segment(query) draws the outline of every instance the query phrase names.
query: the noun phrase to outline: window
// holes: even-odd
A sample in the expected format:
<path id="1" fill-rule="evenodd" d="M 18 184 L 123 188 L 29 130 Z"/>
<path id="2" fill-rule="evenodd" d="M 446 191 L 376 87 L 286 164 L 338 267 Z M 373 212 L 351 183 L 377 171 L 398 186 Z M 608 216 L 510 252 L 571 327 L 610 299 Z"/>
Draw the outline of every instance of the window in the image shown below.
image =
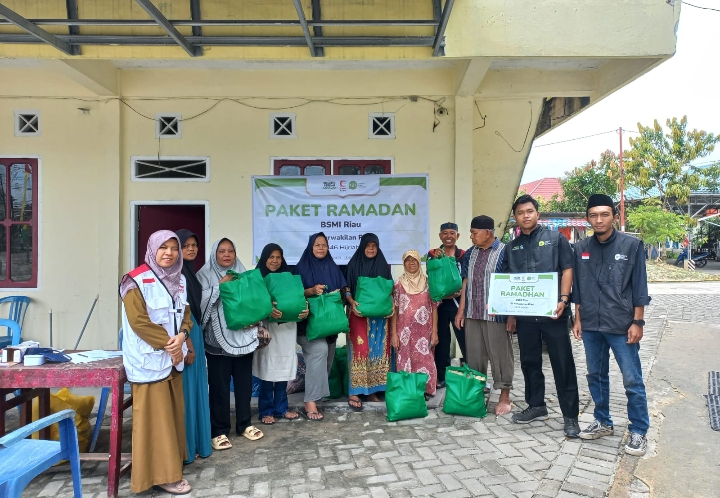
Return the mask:
<path id="1" fill-rule="evenodd" d="M 14 115 L 15 127 L 15 136 L 41 136 L 40 114 L 39 111 L 15 111 Z"/>
<path id="2" fill-rule="evenodd" d="M 374 139 L 395 139 L 395 118 L 394 113 L 369 113 L 369 138 Z"/>
<path id="3" fill-rule="evenodd" d="M 175 114 L 165 113 L 156 115 L 156 138 L 182 138 L 182 130 L 181 126 L 182 120 L 181 114 Z"/>
<path id="4" fill-rule="evenodd" d="M 335 160 L 333 163 L 333 170 L 335 175 L 361 175 L 384 174 L 391 174 L 391 160 Z"/>
<path id="5" fill-rule="evenodd" d="M 270 114 L 270 137 L 277 139 L 293 139 L 297 138 L 295 122 L 296 116 L 295 114 Z"/>
<path id="6" fill-rule="evenodd" d="M 37 207 L 37 193 L 38 163 L 37 159 L 0 159 L 0 288 L 30 288 L 37 287 L 38 238 Z"/>
<path id="7" fill-rule="evenodd" d="M 327 175 L 331 174 L 331 160 L 298 160 L 280 159 L 274 161 L 274 174 L 281 176 L 304 176 Z"/>
<path id="8" fill-rule="evenodd" d="M 209 158 L 205 157 L 186 158 L 176 157 L 162 157 L 159 159 L 156 157 L 132 157 L 132 165 L 131 180 L 136 181 L 209 181 Z"/>

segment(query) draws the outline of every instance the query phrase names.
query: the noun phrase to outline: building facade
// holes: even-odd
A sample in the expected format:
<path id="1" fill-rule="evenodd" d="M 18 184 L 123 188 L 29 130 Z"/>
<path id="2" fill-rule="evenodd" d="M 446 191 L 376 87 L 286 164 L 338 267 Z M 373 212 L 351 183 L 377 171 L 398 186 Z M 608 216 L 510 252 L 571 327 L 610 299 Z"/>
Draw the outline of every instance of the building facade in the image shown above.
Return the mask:
<path id="1" fill-rule="evenodd" d="M 23 337 L 47 342 L 51 308 L 55 346 L 72 347 L 96 295 L 100 298 L 80 347 L 115 347 L 118 327 L 118 280 L 144 254 L 143 240 L 154 228 L 182 223 L 202 234 L 201 257 L 211 242 L 225 236 L 236 242 L 240 259 L 250 266 L 252 229 L 250 179 L 251 175 L 429 173 L 432 230 L 449 219 L 459 222 L 463 246 L 469 245 L 466 228 L 475 214 L 487 214 L 498 220 L 506 220 L 534 139 L 673 56 L 680 6 L 652 0 L 605 2 L 560 0 L 542 3 L 517 2 L 353 0 L 239 2 L 228 0 L 169 2 L 90 0 L 3 0 L 5 23 L 0 24 L 0 180 L 3 186 L 3 231 L 0 235 L 0 296 L 23 294 L 33 299 L 23 329 Z M 69 25 L 50 22 L 69 18 L 103 22 Z M 189 26 L 181 20 L 212 19 L 211 25 Z M 49 43 L 32 26 L 52 35 Z M 300 19 L 317 20 L 305 29 Z"/>

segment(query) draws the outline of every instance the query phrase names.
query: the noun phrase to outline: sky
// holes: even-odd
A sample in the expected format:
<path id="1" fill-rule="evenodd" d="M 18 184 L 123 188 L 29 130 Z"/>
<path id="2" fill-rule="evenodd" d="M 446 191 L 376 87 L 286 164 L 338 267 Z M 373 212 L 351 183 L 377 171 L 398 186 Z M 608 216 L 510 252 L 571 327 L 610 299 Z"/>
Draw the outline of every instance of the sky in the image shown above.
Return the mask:
<path id="1" fill-rule="evenodd" d="M 596 134 L 619 128 L 636 131 L 638 122 L 650 127 L 655 119 L 664 127 L 667 118 L 688 116 L 688 128 L 720 134 L 720 69 L 717 52 L 720 42 L 720 12 L 698 9 L 683 4 L 678 28 L 676 53 L 672 58 L 535 141 L 528 160 L 521 183 L 526 183 L 545 177 L 562 177 L 564 173 L 599 157 L 607 148 L 619 152 L 619 137 L 617 133 L 610 133 L 590 138 L 541 147 L 540 145 Z M 720 0 L 693 0 L 692 4 L 720 9 Z M 720 160 L 720 144 L 712 154 L 697 161 Z M 623 132 L 624 150 L 630 147 L 628 137 L 638 134 Z"/>

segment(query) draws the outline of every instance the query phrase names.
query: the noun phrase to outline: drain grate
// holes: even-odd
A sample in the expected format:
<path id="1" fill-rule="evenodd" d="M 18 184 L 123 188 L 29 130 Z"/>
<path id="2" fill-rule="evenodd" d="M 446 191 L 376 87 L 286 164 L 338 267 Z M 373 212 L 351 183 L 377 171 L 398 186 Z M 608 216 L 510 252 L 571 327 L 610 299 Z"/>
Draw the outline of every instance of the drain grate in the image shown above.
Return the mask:
<path id="1" fill-rule="evenodd" d="M 716 371 L 709 372 L 708 385 L 708 394 L 706 398 L 708 406 L 710 422 L 711 428 L 716 431 L 720 431 L 720 372 Z"/>
<path id="2" fill-rule="evenodd" d="M 720 395 L 720 372 L 716 371 L 710 371 L 708 381 L 708 393 L 712 395 Z"/>

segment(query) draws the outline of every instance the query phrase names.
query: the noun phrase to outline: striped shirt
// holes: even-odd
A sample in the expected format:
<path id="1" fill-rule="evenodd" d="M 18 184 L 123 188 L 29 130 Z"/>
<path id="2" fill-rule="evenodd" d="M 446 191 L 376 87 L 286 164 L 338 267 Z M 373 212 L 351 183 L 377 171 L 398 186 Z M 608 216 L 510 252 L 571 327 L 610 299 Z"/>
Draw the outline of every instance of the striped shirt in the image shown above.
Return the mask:
<path id="1" fill-rule="evenodd" d="M 487 297 L 489 292 L 490 278 L 491 273 L 501 273 L 505 252 L 505 245 L 496 238 L 488 250 L 475 246 L 466 251 L 462 262 L 461 275 L 463 279 L 467 279 L 465 300 L 466 304 L 465 313 L 467 318 L 502 322 L 506 322 L 506 317 L 497 315 L 492 319 L 487 313 Z"/>

